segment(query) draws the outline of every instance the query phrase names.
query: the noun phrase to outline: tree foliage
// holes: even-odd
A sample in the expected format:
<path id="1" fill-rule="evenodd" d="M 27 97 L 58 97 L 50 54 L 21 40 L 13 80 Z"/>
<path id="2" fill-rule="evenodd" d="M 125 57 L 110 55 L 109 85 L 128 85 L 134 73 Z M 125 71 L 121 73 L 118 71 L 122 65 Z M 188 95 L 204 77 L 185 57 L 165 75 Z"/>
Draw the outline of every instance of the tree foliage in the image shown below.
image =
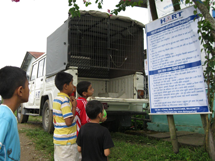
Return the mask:
<path id="1" fill-rule="evenodd" d="M 140 6 L 143 2 L 143 0 L 139 0 L 138 2 L 133 2 L 130 0 L 117 0 L 118 4 L 116 4 L 116 8 L 107 12 L 110 16 L 114 14 L 117 15 L 118 15 L 119 12 L 124 11 L 127 9 L 125 8 L 129 6 L 133 7 L 138 5 Z M 73 18 L 74 17 L 80 16 L 79 7 L 77 3 L 77 0 L 68 0 L 69 4 L 69 6 L 71 6 L 70 10 L 69 11 Z M 94 0 L 94 3 L 97 4 L 98 9 L 102 9 L 103 4 L 103 0 Z M 83 0 L 83 2 L 85 5 L 87 7 L 93 3 L 89 0 Z"/>

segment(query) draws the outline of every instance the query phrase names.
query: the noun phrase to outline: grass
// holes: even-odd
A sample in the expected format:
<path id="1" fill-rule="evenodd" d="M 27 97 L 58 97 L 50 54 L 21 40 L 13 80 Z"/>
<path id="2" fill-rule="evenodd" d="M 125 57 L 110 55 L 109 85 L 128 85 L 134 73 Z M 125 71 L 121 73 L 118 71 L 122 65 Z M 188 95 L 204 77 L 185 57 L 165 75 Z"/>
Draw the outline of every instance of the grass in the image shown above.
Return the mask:
<path id="1" fill-rule="evenodd" d="M 28 121 L 31 122 L 42 122 L 42 116 L 29 116 L 29 117 Z"/>
<path id="2" fill-rule="evenodd" d="M 54 148 L 53 139 L 53 135 L 46 132 L 41 128 L 37 128 L 35 129 L 24 129 L 18 131 L 22 133 L 26 133 L 26 134 L 35 144 L 35 146 L 36 150 L 41 151 L 47 156 L 45 157 L 52 161 L 54 161 Z"/>
<path id="3" fill-rule="evenodd" d="M 131 135 L 120 133 L 111 133 L 111 135 L 115 145 L 115 147 L 111 148 L 111 153 L 109 157 L 109 161 L 180 161 L 178 160 L 187 161 L 197 160 L 200 161 L 212 161 L 202 147 L 194 147 L 184 146 L 180 147 L 178 154 L 174 154 L 172 150 L 172 146 L 170 142 L 166 142 L 161 140 L 159 141 L 154 139 L 150 139 L 144 136 Z M 49 133 L 44 132 L 42 128 L 35 129 L 24 129 L 20 131 L 26 133 L 26 135 L 30 137 L 35 144 L 37 150 L 42 150 L 46 155 L 49 160 L 53 160 L 54 147 L 53 144 L 53 138 L 52 134 L 47 134 Z"/>
<path id="4" fill-rule="evenodd" d="M 180 147 L 179 152 L 178 154 L 174 154 L 172 148 L 172 146 L 170 142 L 162 141 L 163 140 L 158 141 L 154 139 L 150 139 L 144 136 L 129 135 L 120 133 L 112 133 L 112 138 L 114 142 L 115 146 L 112 150 L 111 148 L 111 154 L 109 158 L 110 161 L 145 161 L 143 160 L 152 161 L 176 161 L 180 160 L 187 161 L 195 160 L 202 161 L 211 161 L 211 160 L 208 155 L 204 150 L 202 147 L 195 147 L 197 148 L 186 146 Z"/>

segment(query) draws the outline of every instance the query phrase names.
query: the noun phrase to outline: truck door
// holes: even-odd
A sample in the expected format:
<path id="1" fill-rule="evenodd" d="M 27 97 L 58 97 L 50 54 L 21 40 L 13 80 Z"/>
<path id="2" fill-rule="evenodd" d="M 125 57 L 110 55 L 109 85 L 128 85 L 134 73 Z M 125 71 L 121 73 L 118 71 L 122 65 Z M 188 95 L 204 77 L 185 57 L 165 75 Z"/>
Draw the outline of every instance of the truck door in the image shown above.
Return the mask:
<path id="1" fill-rule="evenodd" d="M 45 58 L 41 59 L 38 63 L 38 68 L 37 77 L 35 81 L 35 106 L 40 106 L 41 97 L 43 94 L 44 88 L 45 78 L 45 74 L 44 70 L 45 66 Z"/>
<path id="2" fill-rule="evenodd" d="M 30 89 L 29 97 L 28 106 L 34 106 L 35 96 L 35 82 L 37 74 L 37 68 L 38 64 L 36 63 L 32 66 L 32 70 L 29 83 L 29 91 Z"/>

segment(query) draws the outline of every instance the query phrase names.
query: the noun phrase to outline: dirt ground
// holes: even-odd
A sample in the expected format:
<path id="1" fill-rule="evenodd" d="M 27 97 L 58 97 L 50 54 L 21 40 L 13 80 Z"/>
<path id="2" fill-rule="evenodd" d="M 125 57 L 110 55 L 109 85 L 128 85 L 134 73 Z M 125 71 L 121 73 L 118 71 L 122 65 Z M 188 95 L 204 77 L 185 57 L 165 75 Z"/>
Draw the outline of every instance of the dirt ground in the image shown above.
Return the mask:
<path id="1" fill-rule="evenodd" d="M 21 157 L 20 161 L 49 161 L 43 157 L 46 156 L 41 152 L 35 149 L 34 143 L 32 141 L 29 137 L 27 137 L 25 133 L 19 133 L 21 148 Z M 40 126 L 41 128 L 42 124 L 40 123 L 30 123 L 26 124 L 18 124 L 18 128 L 19 130 L 27 128 L 29 129 L 30 128 L 35 128 Z"/>

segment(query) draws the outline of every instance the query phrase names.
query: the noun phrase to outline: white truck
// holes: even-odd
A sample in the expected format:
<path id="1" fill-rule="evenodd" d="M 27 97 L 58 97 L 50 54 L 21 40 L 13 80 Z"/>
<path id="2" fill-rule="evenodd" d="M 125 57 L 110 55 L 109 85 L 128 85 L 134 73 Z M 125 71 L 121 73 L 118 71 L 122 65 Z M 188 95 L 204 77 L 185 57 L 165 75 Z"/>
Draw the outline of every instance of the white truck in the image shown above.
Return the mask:
<path id="1" fill-rule="evenodd" d="M 73 82 L 75 86 L 81 81 L 86 80 L 91 82 L 94 89 L 94 95 L 89 100 L 95 99 L 102 102 L 108 114 L 107 124 L 115 130 L 120 126 L 131 126 L 131 115 L 136 114 L 146 114 L 148 109 L 143 107 L 143 104 L 148 104 L 148 99 L 146 99 L 146 91 L 144 85 L 143 64 L 143 29 L 144 25 L 127 17 L 119 16 L 114 16 L 110 17 L 105 13 L 97 11 L 81 11 L 81 17 L 75 18 L 70 17 L 52 34 L 47 39 L 47 52 L 35 60 L 31 65 L 31 71 L 29 77 L 29 86 L 30 92 L 29 101 L 21 105 L 18 110 L 17 115 L 18 121 L 22 123 L 27 122 L 29 115 L 38 116 L 42 116 L 43 127 L 45 131 L 50 133 L 53 131 L 52 108 L 53 100 L 59 91 L 57 89 L 54 84 L 54 79 L 57 72 L 64 71 L 73 75 Z"/>

